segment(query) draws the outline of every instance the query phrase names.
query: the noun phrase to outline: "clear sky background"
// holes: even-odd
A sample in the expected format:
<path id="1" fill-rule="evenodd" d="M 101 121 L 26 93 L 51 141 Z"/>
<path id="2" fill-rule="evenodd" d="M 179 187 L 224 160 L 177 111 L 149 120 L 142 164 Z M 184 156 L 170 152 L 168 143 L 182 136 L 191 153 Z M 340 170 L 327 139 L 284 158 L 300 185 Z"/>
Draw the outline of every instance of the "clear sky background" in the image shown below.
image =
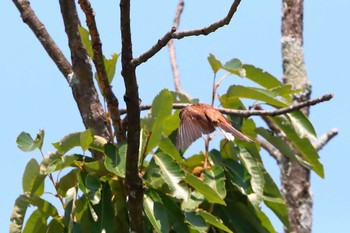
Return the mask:
<path id="1" fill-rule="evenodd" d="M 15 139 L 22 130 L 35 135 L 39 129 L 44 129 L 46 133 L 44 152 L 53 151 L 51 143 L 57 141 L 67 133 L 84 130 L 80 116 L 68 85 L 63 77 L 28 27 L 22 21 L 17 10 L 12 1 L 0 1 L 1 44 L 0 71 L 1 78 L 0 95 L 2 102 L 0 121 L 0 138 L 2 153 L 0 176 L 0 232 L 7 232 L 12 208 L 15 200 L 22 192 L 22 176 L 26 164 L 32 157 L 41 160 L 39 152 L 23 153 L 16 147 Z M 349 44 L 350 0 L 320 1 L 305 1 L 304 18 L 304 43 L 307 73 L 313 87 L 312 97 L 317 97 L 327 93 L 334 93 L 335 97 L 332 101 L 317 105 L 311 109 L 311 119 L 319 136 L 336 126 L 341 132 L 320 153 L 325 169 L 325 179 L 321 179 L 312 173 L 312 191 L 314 195 L 314 214 L 313 233 L 344 232 L 348 227 L 350 204 L 348 196 L 350 192 L 348 177 L 350 159 L 349 155 L 350 121 L 349 86 L 348 73 L 350 48 Z M 212 72 L 206 58 L 211 53 L 224 62 L 235 57 L 261 68 L 278 77 L 282 75 L 280 40 L 281 36 L 281 1 L 242 1 L 237 12 L 229 25 L 208 36 L 186 38 L 175 42 L 182 86 L 192 96 L 198 98 L 203 102 L 210 102 L 212 79 Z M 135 57 L 147 50 L 171 28 L 178 0 L 159 1 L 132 1 L 132 32 Z M 147 62 L 137 69 L 140 93 L 143 103 L 150 103 L 156 94 L 163 88 L 174 89 L 167 47 Z M 119 1 L 109 1 L 93 0 L 92 4 L 95 10 L 102 41 L 104 53 L 107 57 L 114 52 L 119 53 L 121 48 L 119 28 Z M 191 29 L 204 26 L 225 16 L 231 1 L 205 1 L 194 0 L 186 2 L 179 29 Z M 67 56 L 70 57 L 60 12 L 58 1 L 44 1 L 32 0 L 31 5 L 51 35 Z M 119 63 L 113 87 L 123 107 L 122 98 L 124 91 Z M 265 154 L 265 166 L 279 184 L 279 173 L 276 163 Z M 223 94 L 228 86 L 240 80 L 234 77 L 225 81 L 218 92 Z M 275 217 L 271 217 L 277 231 L 282 232 L 281 225 Z M 193 146 L 195 151 L 202 150 L 202 144 L 197 143 Z"/>

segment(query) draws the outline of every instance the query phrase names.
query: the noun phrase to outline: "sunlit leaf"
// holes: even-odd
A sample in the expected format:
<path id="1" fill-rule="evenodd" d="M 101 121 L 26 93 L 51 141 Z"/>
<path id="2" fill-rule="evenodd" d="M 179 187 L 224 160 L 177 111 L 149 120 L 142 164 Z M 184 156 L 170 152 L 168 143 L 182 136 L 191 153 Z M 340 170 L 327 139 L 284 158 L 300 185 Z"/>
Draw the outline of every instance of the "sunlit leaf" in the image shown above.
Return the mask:
<path id="1" fill-rule="evenodd" d="M 210 54 L 207 59 L 208 59 L 208 61 L 215 75 L 217 72 L 217 71 L 223 67 L 220 61 L 216 59 L 214 55 L 212 54 Z"/>
<path id="2" fill-rule="evenodd" d="M 105 59 L 104 57 L 104 62 L 108 79 L 109 83 L 111 84 L 115 75 L 117 61 L 119 57 L 119 54 L 113 53 L 111 59 Z"/>
<path id="3" fill-rule="evenodd" d="M 199 192 L 195 191 L 192 191 L 188 200 L 182 202 L 181 205 L 181 209 L 186 210 L 193 210 L 197 208 L 204 202 L 205 202 L 205 198 L 204 195 Z"/>
<path id="4" fill-rule="evenodd" d="M 290 121 L 295 130 L 295 131 L 299 136 L 301 138 L 305 138 L 303 137 L 309 138 L 313 140 L 317 140 L 317 136 L 314 128 L 312 124 L 309 120 L 301 111 L 298 110 L 290 113 L 287 113 L 288 118 Z"/>
<path id="5" fill-rule="evenodd" d="M 170 93 L 167 89 L 164 89 L 157 95 L 153 101 L 150 115 L 148 117 L 150 121 L 149 128 L 146 129 L 148 134 L 150 135 L 147 146 L 146 153 L 147 154 L 159 144 L 163 130 L 164 125 L 166 121 L 171 114 L 172 108 L 172 99 Z"/>
<path id="6" fill-rule="evenodd" d="M 25 132 L 22 132 L 17 138 L 16 142 L 19 149 L 20 149 L 25 152 L 29 152 L 34 150 L 39 147 L 39 143 L 42 144 L 38 139 L 39 135 L 37 135 L 37 139 L 35 140 L 30 136 L 31 135 Z"/>
<path id="7" fill-rule="evenodd" d="M 64 232 L 64 226 L 62 222 L 57 219 L 51 219 L 50 223 L 48 225 L 46 233 L 60 233 Z"/>
<path id="8" fill-rule="evenodd" d="M 208 185 L 204 183 L 198 178 L 191 174 L 187 174 L 185 178 L 184 177 L 184 181 L 190 185 L 197 191 L 201 193 L 205 197 L 207 201 L 211 203 L 215 203 L 223 205 L 226 205 L 224 200 Z"/>
<path id="9" fill-rule="evenodd" d="M 226 232 L 233 233 L 228 227 L 226 227 L 222 221 L 213 215 L 203 210 L 198 210 L 197 213 L 199 215 L 209 224 L 218 228 Z"/>
<path id="10" fill-rule="evenodd" d="M 269 73 L 263 70 L 252 65 L 246 64 L 244 64 L 243 67 L 246 71 L 246 78 L 250 79 L 251 80 L 265 88 L 270 89 L 280 87 L 284 85 L 275 77 Z"/>
<path id="11" fill-rule="evenodd" d="M 235 58 L 232 59 L 224 64 L 222 68 L 229 72 L 233 74 L 235 74 L 241 77 L 245 77 L 246 75 L 245 68 L 244 70 L 242 62 L 239 59 Z"/>
<path id="12" fill-rule="evenodd" d="M 219 166 L 213 166 L 213 167 L 206 169 L 203 170 L 204 180 L 203 178 L 204 183 L 205 183 L 211 187 L 223 200 L 226 196 L 225 179 L 226 179 L 223 168 Z"/>
<path id="13" fill-rule="evenodd" d="M 94 140 L 94 136 L 91 129 L 87 129 L 86 131 L 81 132 L 80 137 L 80 145 L 82 149 L 84 152 L 88 149 L 90 145 L 93 141 Z"/>
<path id="14" fill-rule="evenodd" d="M 185 178 L 185 174 L 182 170 L 181 168 L 170 156 L 160 152 L 154 155 L 155 163 L 159 166 L 161 170 L 161 174 L 163 178 L 168 185 L 171 191 L 173 196 L 179 199 L 187 200 L 189 196 L 189 192 L 185 185 L 180 184 L 180 180 L 181 181 Z"/>
<path id="15" fill-rule="evenodd" d="M 45 216 L 46 219 L 50 217 L 58 217 L 58 213 L 56 207 L 52 204 L 46 200 L 39 197 L 35 195 L 33 195 L 30 201 L 30 204 L 37 207 L 38 210 L 40 210 L 42 216 Z"/>
<path id="16" fill-rule="evenodd" d="M 79 169 L 73 169 L 65 175 L 61 177 L 59 181 L 58 182 L 58 191 L 61 196 L 65 197 L 67 192 L 69 189 L 78 185 L 78 175 L 80 171 Z"/>
<path id="17" fill-rule="evenodd" d="M 35 159 L 31 159 L 27 164 L 23 176 L 22 186 L 23 188 L 23 192 L 29 192 L 33 194 L 35 194 L 39 196 L 43 194 L 44 190 L 44 181 L 46 176 L 41 174 L 40 173 L 40 167 L 36 160 Z"/>
<path id="18" fill-rule="evenodd" d="M 143 204 L 146 215 L 154 228 L 155 231 L 160 233 L 165 232 L 169 232 L 169 227 L 168 216 L 160 197 L 159 197 L 157 193 L 152 190 L 148 190 L 145 195 Z"/>
<path id="19" fill-rule="evenodd" d="M 319 156 L 317 152 L 309 140 L 310 139 L 304 138 L 300 138 L 293 127 L 290 123 L 290 122 L 286 120 L 286 118 L 280 116 L 278 117 L 269 117 L 286 135 L 287 137 L 304 158 L 306 162 L 308 162 L 311 169 L 322 178 L 324 178 L 324 171 L 323 166 L 320 162 L 319 160 Z"/>
<path id="20" fill-rule="evenodd" d="M 182 156 L 181 158 L 179 151 L 178 151 L 175 146 L 168 137 L 162 136 L 161 140 L 160 141 L 159 145 L 158 145 L 161 150 L 172 157 L 176 162 L 181 163 L 183 162 Z"/>
<path id="21" fill-rule="evenodd" d="M 81 26 L 78 27 L 81 39 L 82 42 L 84 47 L 87 51 L 88 54 L 90 58 L 93 58 L 93 51 L 91 41 L 89 37 L 90 37 L 89 31 L 83 27 Z"/>
<path id="22" fill-rule="evenodd" d="M 28 233 L 39 232 L 39 233 L 47 231 L 46 230 L 46 221 L 47 219 L 43 216 L 39 210 L 34 210 L 32 214 L 29 217 L 23 230 L 23 233 Z"/>

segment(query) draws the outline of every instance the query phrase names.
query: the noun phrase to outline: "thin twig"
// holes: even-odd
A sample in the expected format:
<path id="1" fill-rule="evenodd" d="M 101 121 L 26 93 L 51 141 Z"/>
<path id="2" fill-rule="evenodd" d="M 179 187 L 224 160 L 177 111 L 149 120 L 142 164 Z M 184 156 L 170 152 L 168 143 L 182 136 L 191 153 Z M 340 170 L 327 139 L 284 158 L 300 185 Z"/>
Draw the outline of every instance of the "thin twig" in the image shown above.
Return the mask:
<path id="1" fill-rule="evenodd" d="M 330 130 L 325 134 L 323 135 L 314 143 L 313 144 L 314 148 L 318 151 L 319 151 L 333 138 L 338 134 L 338 129 L 336 128 L 334 128 Z"/>
<path id="2" fill-rule="evenodd" d="M 175 88 L 177 92 L 185 96 L 189 99 L 192 99 L 183 89 L 181 86 L 180 81 L 178 65 L 177 66 L 176 56 L 175 47 L 173 39 L 171 39 L 168 43 L 168 45 L 170 60 L 171 65 L 173 74 Z M 180 0 L 177 7 L 176 13 L 174 18 L 173 27 L 177 29 L 179 26 L 181 15 L 183 11 L 184 5 L 184 0 Z"/>
<path id="3" fill-rule="evenodd" d="M 86 21 L 91 37 L 93 53 L 93 61 L 95 65 L 97 73 L 98 80 L 101 88 L 102 94 L 105 99 L 107 103 L 107 107 L 109 112 L 118 142 L 124 141 L 125 137 L 122 132 L 121 127 L 121 121 L 119 111 L 119 104 L 118 100 L 112 90 L 111 86 L 109 82 L 104 62 L 102 49 L 102 45 L 96 23 L 95 19 L 95 15 L 90 3 L 88 0 L 79 0 L 78 2 L 86 17 Z"/>
<path id="4" fill-rule="evenodd" d="M 177 32 L 175 27 L 173 27 L 161 38 L 147 51 L 131 61 L 132 65 L 136 67 L 142 63 L 147 61 L 148 59 L 152 57 L 164 47 L 172 39 L 183 39 L 181 38 L 192 36 L 207 35 L 217 30 L 217 29 L 229 24 L 238 7 L 240 3 L 240 0 L 235 0 L 232 4 L 227 15 L 219 21 L 215 22 L 208 26 L 197 29 L 190 30 L 186 30 Z"/>
<path id="5" fill-rule="evenodd" d="M 223 108 L 215 108 L 218 110 L 222 113 L 224 114 L 242 116 L 240 117 L 259 116 L 273 116 L 280 115 L 298 110 L 304 107 L 309 106 L 315 105 L 322 102 L 328 101 L 333 98 L 333 94 L 327 94 L 318 98 L 309 100 L 298 104 L 291 105 L 287 107 L 274 110 L 239 110 Z M 173 104 L 173 109 L 181 109 L 191 104 Z M 147 110 L 151 108 L 151 105 L 142 105 L 141 107 L 140 105 L 140 110 Z M 120 109 L 120 113 L 121 115 L 126 113 L 126 109 Z M 255 107 L 258 108 L 258 106 Z"/>

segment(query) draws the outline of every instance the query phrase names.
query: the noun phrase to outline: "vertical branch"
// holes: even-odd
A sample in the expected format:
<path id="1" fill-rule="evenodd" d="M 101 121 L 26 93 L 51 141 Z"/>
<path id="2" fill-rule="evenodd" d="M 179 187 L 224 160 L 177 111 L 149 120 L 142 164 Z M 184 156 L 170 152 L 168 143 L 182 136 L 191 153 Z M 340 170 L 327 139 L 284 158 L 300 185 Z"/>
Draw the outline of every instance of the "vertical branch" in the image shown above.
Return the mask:
<path id="1" fill-rule="evenodd" d="M 307 78 L 303 50 L 303 0 L 282 0 L 282 54 L 284 75 L 283 80 L 285 84 L 290 84 L 293 89 L 300 89 L 303 91 L 293 96 L 296 104 L 310 99 L 311 90 L 311 86 Z M 313 202 L 310 190 L 310 170 L 289 159 L 284 155 L 281 164 L 281 168 L 282 190 L 285 197 L 286 203 L 288 209 L 290 225 L 291 229 L 284 231 L 287 232 L 310 233 L 312 225 L 312 208 Z M 309 115 L 309 106 L 301 110 L 305 115 Z"/>
<path id="2" fill-rule="evenodd" d="M 143 187 L 142 180 L 139 175 L 138 165 L 139 157 L 138 153 L 139 149 L 140 127 L 140 115 L 139 96 L 135 68 L 131 63 L 132 59 L 133 59 L 130 20 L 130 0 L 120 0 L 120 7 L 121 36 L 122 42 L 122 77 L 123 75 L 126 91 L 124 97 L 126 103 L 128 120 L 127 127 L 128 128 L 127 139 L 128 146 L 127 147 L 126 172 L 126 181 L 128 201 L 128 206 L 131 232 L 143 232 Z"/>
<path id="3" fill-rule="evenodd" d="M 173 73 L 174 85 L 177 92 L 182 94 L 188 98 L 188 100 L 192 98 L 185 92 L 181 86 L 180 82 L 179 71 L 176 59 L 176 55 L 174 41 L 172 38 L 168 43 L 169 54 L 172 71 Z M 178 4 L 173 24 L 173 29 L 171 30 L 176 30 L 179 26 L 181 15 L 183 11 L 184 5 L 184 0 L 180 0 Z"/>
<path id="4" fill-rule="evenodd" d="M 95 65 L 97 73 L 98 81 L 102 90 L 102 94 L 105 99 L 107 103 L 107 106 L 118 141 L 124 141 L 124 136 L 121 129 L 121 123 L 119 111 L 119 104 L 118 100 L 114 94 L 112 90 L 111 86 L 108 80 L 106 69 L 104 63 L 104 58 L 102 50 L 102 45 L 97 27 L 93 10 L 89 1 L 87 0 L 79 0 L 78 2 L 86 16 L 86 22 L 89 29 L 89 32 L 91 36 L 93 53 L 93 61 Z M 111 135 L 110 141 L 113 141 L 113 136 Z"/>
<path id="5" fill-rule="evenodd" d="M 96 134 L 109 139 L 109 131 L 106 122 L 105 114 L 96 89 L 93 82 L 93 76 L 92 69 L 87 52 L 82 43 L 80 36 L 78 27 L 80 23 L 76 9 L 75 2 L 71 1 L 60 0 L 60 5 L 66 33 L 68 37 L 70 52 L 71 50 L 71 57 L 74 75 L 73 73 L 70 83 L 73 91 L 73 95 L 77 104 L 86 128 L 92 128 Z M 103 157 L 102 153 L 94 154 L 94 157 L 99 158 Z"/>

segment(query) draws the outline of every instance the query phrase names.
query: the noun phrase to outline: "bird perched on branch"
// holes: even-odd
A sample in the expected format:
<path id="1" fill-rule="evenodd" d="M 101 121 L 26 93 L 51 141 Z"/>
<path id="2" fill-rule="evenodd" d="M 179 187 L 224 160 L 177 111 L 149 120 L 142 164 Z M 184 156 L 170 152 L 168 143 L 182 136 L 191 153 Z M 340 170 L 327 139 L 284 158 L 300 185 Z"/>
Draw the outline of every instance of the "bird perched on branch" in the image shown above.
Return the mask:
<path id="1" fill-rule="evenodd" d="M 202 134 L 209 134 L 215 131 L 215 127 L 219 128 L 224 135 L 228 140 L 233 141 L 235 137 L 245 141 L 252 141 L 251 139 L 233 127 L 227 119 L 223 115 L 223 114 L 210 105 L 201 103 L 193 104 L 186 107 L 181 110 L 179 115 L 181 120 L 177 135 L 177 139 L 176 146 L 178 150 L 182 150 L 186 148 L 193 142 L 202 136 Z"/>

